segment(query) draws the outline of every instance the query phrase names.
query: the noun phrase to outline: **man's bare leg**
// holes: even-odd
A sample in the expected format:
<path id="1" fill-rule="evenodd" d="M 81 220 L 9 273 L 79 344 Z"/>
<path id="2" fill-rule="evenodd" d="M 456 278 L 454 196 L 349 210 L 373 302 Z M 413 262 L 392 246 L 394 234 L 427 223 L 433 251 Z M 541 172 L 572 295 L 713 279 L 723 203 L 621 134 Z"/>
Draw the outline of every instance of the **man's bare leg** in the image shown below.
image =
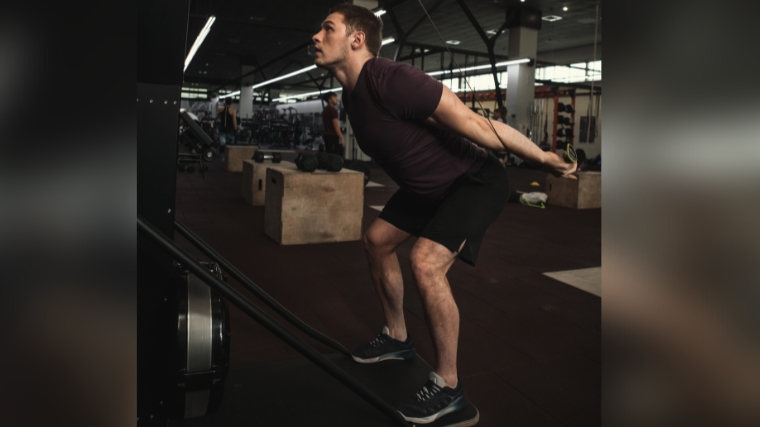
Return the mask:
<path id="1" fill-rule="evenodd" d="M 429 239 L 419 238 L 411 253 L 411 260 L 412 268 L 423 303 L 428 323 L 432 336 L 436 354 L 435 369 L 436 373 L 444 379 L 447 387 L 454 388 L 458 385 L 458 379 L 456 362 L 459 331 L 459 312 L 451 291 L 446 274 L 456 258 L 458 253 L 452 253 L 446 247 Z"/>
<path id="2" fill-rule="evenodd" d="M 411 237 L 409 233 L 400 230 L 386 221 L 377 218 L 364 235 L 364 246 L 368 261 L 370 270 L 386 319 L 386 325 L 390 331 L 389 335 L 396 340 L 405 341 L 407 337 L 403 308 L 403 280 L 397 256 L 395 251 L 398 246 Z"/>

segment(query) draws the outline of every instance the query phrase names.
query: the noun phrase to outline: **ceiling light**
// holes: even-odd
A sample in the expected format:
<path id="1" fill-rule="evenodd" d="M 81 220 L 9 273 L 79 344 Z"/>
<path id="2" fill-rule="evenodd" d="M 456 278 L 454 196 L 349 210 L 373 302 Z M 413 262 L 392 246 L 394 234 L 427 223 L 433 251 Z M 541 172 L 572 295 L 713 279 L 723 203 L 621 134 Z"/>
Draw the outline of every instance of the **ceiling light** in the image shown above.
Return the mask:
<path id="1" fill-rule="evenodd" d="M 387 12 L 383 9 L 378 10 L 373 13 L 378 17 L 379 17 L 385 14 Z"/>
<path id="2" fill-rule="evenodd" d="M 486 33 L 490 35 L 495 35 L 497 32 L 497 30 L 488 30 Z"/>
<path id="3" fill-rule="evenodd" d="M 282 76 L 280 76 L 252 86 L 253 89 L 260 87 L 265 86 L 271 83 L 285 79 L 302 73 L 310 71 L 318 67 L 315 65 L 311 65 L 311 66 L 304 68 Z"/>
<path id="4" fill-rule="evenodd" d="M 566 5 L 564 8 L 563 6 L 563 11 L 568 11 L 568 7 Z"/>
<path id="5" fill-rule="evenodd" d="M 183 71 L 185 71 L 189 65 L 198 49 L 205 39 L 209 32 L 211 27 L 216 19 L 214 16 L 210 16 L 206 23 L 200 32 L 191 48 L 185 61 L 185 65 Z"/>
<path id="6" fill-rule="evenodd" d="M 236 91 L 222 96 L 219 96 L 219 99 L 223 99 L 229 97 L 235 96 L 240 94 L 240 91 Z"/>
<path id="7" fill-rule="evenodd" d="M 449 40 L 445 42 L 448 44 L 455 45 L 459 45 L 460 43 L 460 41 L 458 40 Z"/>
<path id="8" fill-rule="evenodd" d="M 385 44 L 393 43 L 395 40 L 396 39 L 392 37 L 390 38 L 385 39 L 382 41 L 382 45 L 387 45 Z"/>
<path id="9" fill-rule="evenodd" d="M 528 58 L 521 59 L 501 62 L 494 65 L 498 67 L 528 63 L 532 60 Z M 489 64 L 468 67 L 461 70 L 462 72 L 477 70 L 482 69 L 489 68 L 492 66 Z M 447 73 L 459 72 L 460 70 L 441 70 L 428 73 L 427 74 L 431 76 L 441 75 Z"/>
<path id="10" fill-rule="evenodd" d="M 562 19 L 562 17 L 554 15 L 548 15 L 550 16 L 545 16 L 541 19 L 549 22 L 552 22 L 557 21 Z"/>
<path id="11" fill-rule="evenodd" d="M 323 91 L 319 91 L 304 93 L 296 95 L 285 96 L 274 99 L 271 101 L 283 101 L 289 99 L 295 98 L 306 97 L 316 95 L 327 92 L 328 91 L 337 92 L 342 91 L 342 87 L 338 88 L 332 88 L 324 89 Z"/>

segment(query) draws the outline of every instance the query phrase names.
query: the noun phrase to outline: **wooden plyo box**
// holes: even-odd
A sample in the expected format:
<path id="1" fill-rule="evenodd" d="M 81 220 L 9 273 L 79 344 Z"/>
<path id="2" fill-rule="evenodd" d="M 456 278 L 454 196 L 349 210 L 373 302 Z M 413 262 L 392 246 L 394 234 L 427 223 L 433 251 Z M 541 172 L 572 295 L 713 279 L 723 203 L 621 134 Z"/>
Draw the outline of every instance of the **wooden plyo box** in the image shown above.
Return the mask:
<path id="1" fill-rule="evenodd" d="M 251 159 L 258 148 L 257 147 L 249 146 L 225 145 L 225 162 L 226 170 L 230 172 L 243 172 L 243 160 Z"/>
<path id="2" fill-rule="evenodd" d="M 547 175 L 546 185 L 547 201 L 548 204 L 577 209 L 601 208 L 601 172 L 584 171 L 578 173 L 578 181 L 562 178 L 558 178 L 551 175 Z"/>
<path id="3" fill-rule="evenodd" d="M 243 160 L 243 167 L 242 197 L 250 204 L 254 206 L 265 206 L 266 184 L 267 183 L 266 172 L 267 168 L 271 167 L 297 170 L 295 163 L 286 161 L 278 163 L 266 162 L 258 163 L 252 160 Z"/>
<path id="4" fill-rule="evenodd" d="M 266 170 L 265 221 L 265 233 L 281 245 L 336 242 L 360 240 L 363 214 L 364 173 L 343 168 L 340 172 L 330 172 L 319 170 L 312 173 L 270 166 Z"/>

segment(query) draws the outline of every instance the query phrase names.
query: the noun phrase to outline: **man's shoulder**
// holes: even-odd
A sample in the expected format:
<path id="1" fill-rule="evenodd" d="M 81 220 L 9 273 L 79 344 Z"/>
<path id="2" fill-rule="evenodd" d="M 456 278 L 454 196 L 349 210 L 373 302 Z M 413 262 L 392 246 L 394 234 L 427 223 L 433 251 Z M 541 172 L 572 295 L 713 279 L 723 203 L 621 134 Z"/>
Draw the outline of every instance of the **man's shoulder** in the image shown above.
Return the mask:
<path id="1" fill-rule="evenodd" d="M 377 76 L 381 76 L 386 74 L 386 73 L 399 71 L 400 70 L 406 70 L 410 68 L 416 68 L 409 64 L 394 61 L 386 58 L 377 57 L 370 60 L 367 65 L 369 71 L 371 75 Z"/>

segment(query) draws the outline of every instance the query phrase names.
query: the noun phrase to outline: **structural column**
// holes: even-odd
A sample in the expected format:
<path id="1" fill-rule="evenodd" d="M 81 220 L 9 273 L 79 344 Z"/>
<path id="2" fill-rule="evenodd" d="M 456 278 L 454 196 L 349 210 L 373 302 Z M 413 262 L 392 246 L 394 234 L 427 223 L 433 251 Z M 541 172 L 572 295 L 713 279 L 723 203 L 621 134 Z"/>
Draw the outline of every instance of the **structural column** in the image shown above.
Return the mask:
<path id="1" fill-rule="evenodd" d="M 250 118 L 253 114 L 253 91 L 252 87 L 254 83 L 254 77 L 252 73 L 251 75 L 245 77 L 241 82 L 240 104 L 239 107 L 238 117 L 243 118 Z M 242 76 L 254 70 L 255 67 L 251 66 L 244 66 L 242 68 Z"/>
<path id="2" fill-rule="evenodd" d="M 508 66 L 507 98 L 506 107 L 508 111 L 508 124 L 525 135 L 529 129 L 531 121 L 530 113 L 533 106 L 535 91 L 535 68 L 533 64 L 524 63 Z M 509 60 L 528 58 L 535 60 L 537 52 L 537 42 L 538 30 L 521 26 L 509 28 Z"/>
<path id="3" fill-rule="evenodd" d="M 219 94 L 215 92 L 215 93 L 210 94 L 211 96 L 210 100 L 209 113 L 212 117 L 216 118 L 219 105 Z"/>

